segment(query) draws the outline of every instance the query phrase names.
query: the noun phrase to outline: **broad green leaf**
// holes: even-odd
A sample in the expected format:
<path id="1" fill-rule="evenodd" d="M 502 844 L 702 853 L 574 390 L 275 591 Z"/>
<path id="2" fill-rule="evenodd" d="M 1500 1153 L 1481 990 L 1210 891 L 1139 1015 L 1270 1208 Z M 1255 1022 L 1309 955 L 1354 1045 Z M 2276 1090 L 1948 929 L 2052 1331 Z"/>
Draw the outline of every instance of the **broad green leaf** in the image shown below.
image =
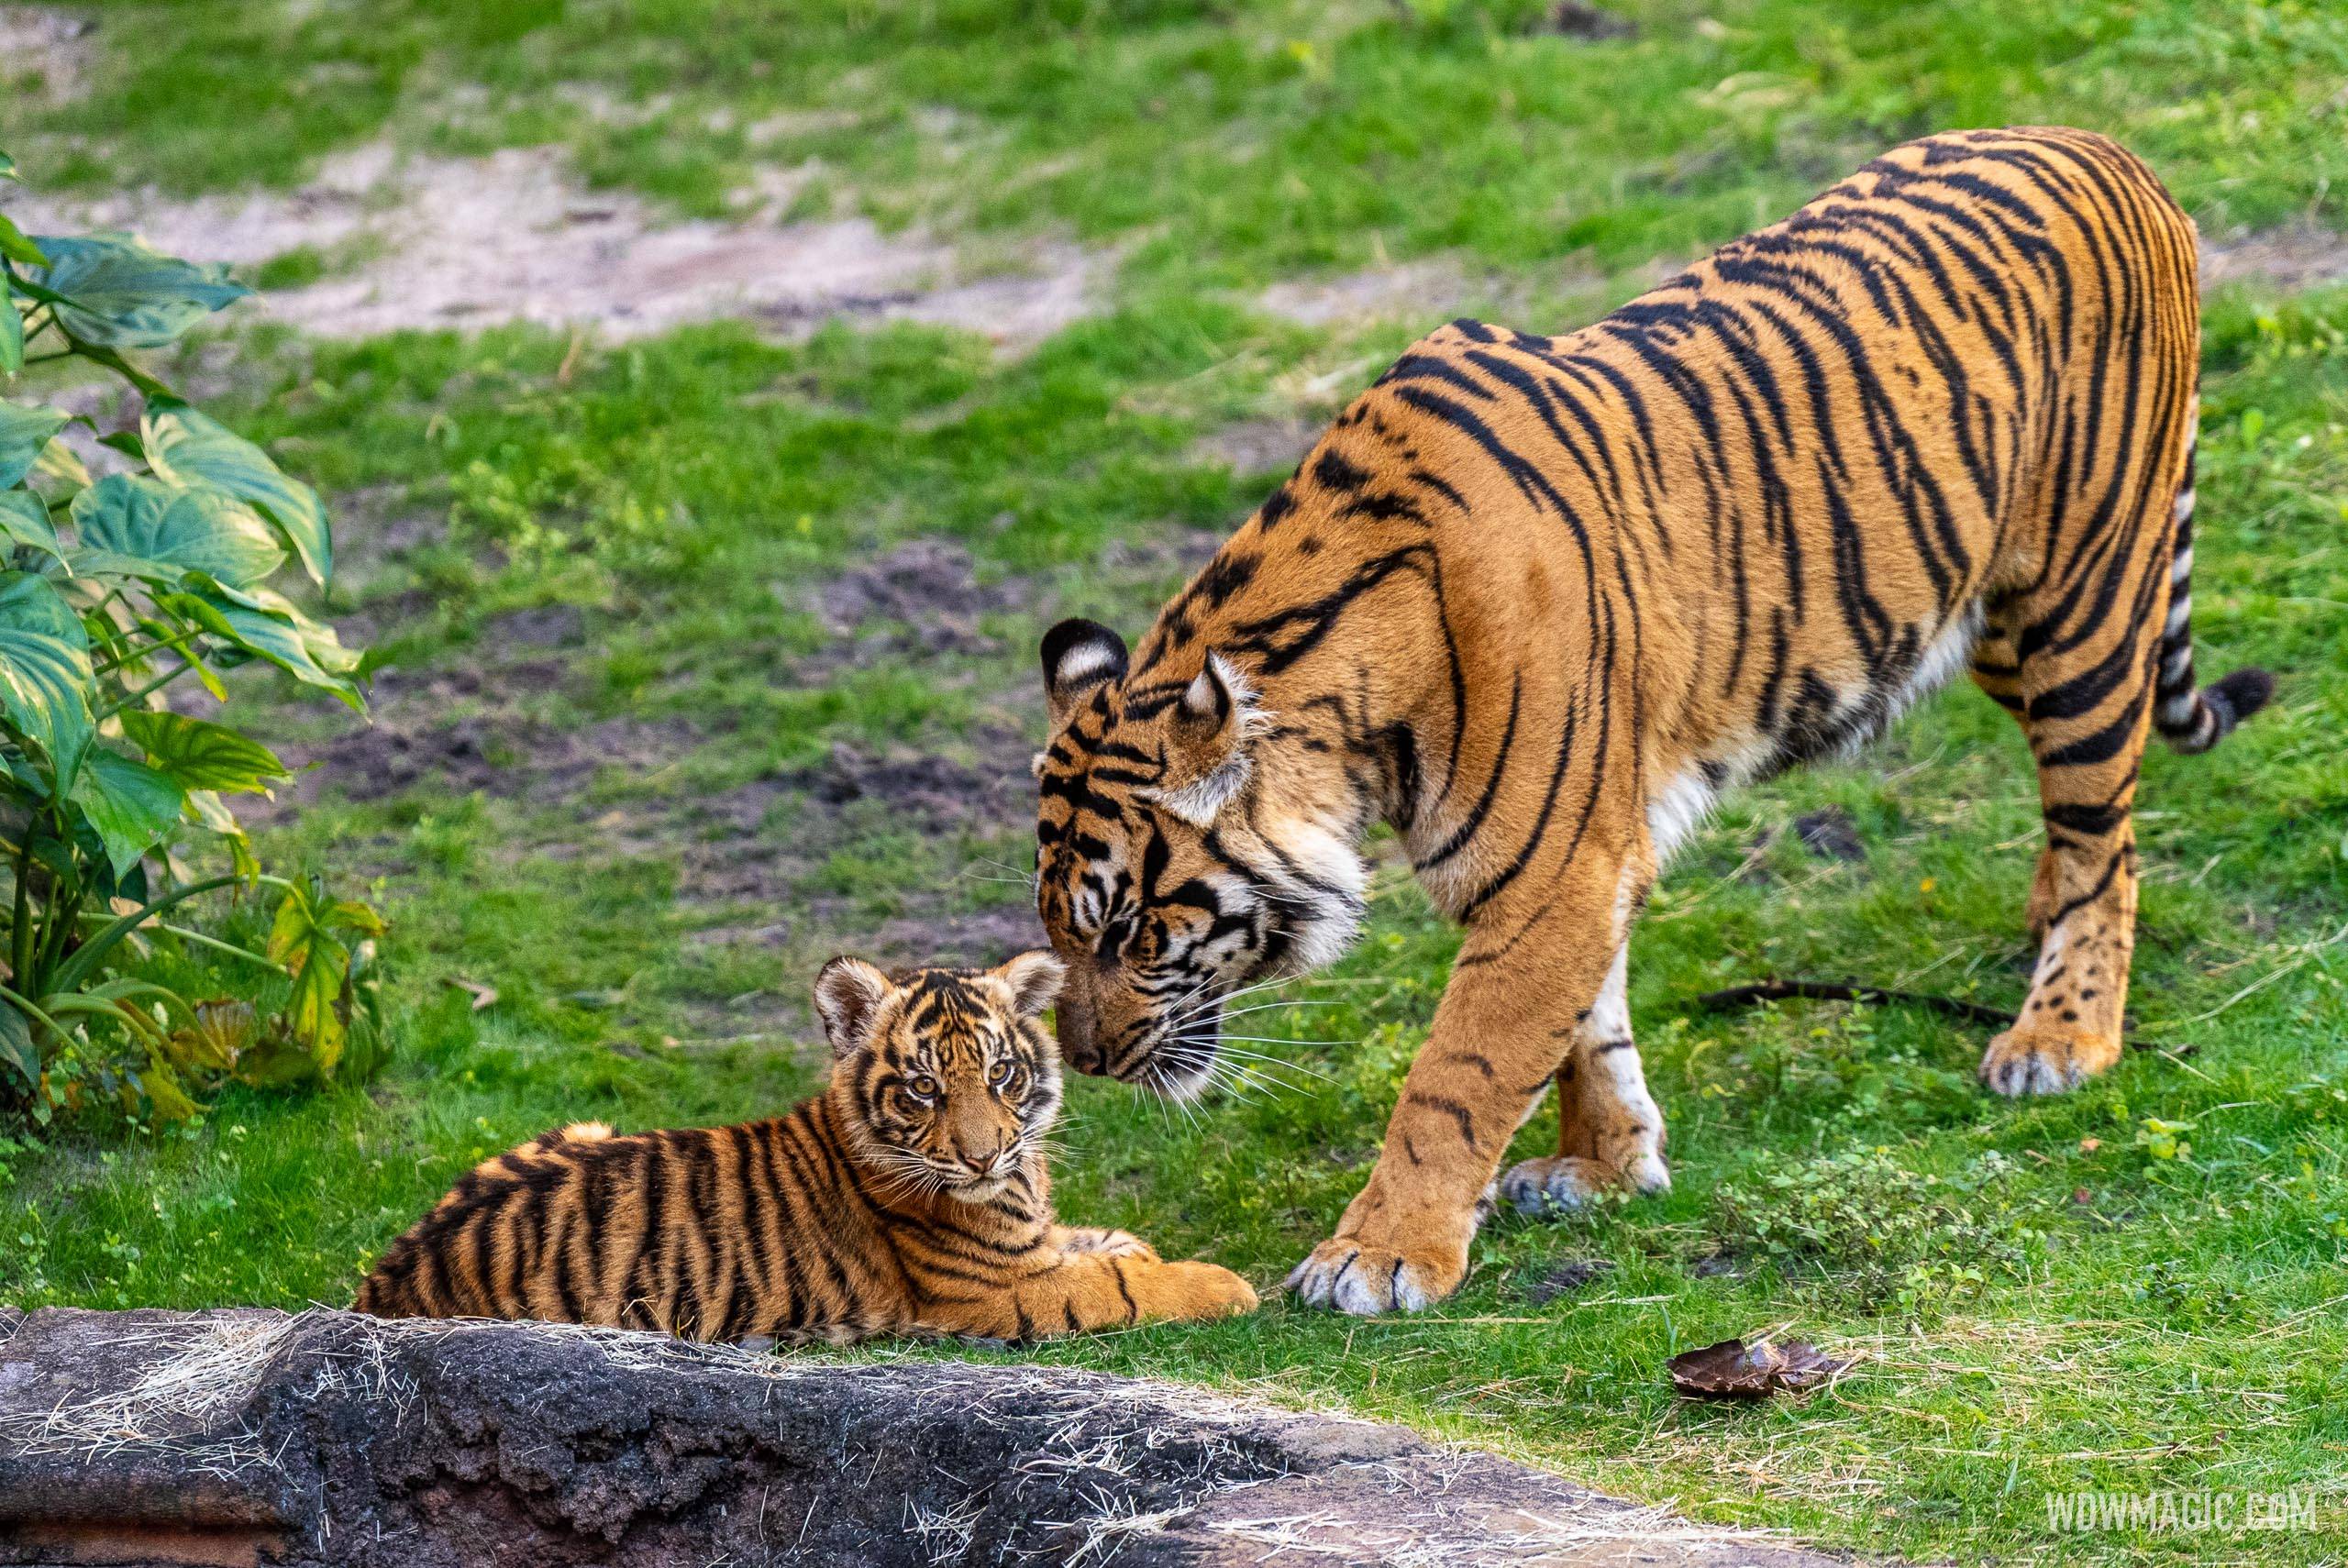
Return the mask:
<path id="1" fill-rule="evenodd" d="M 333 626 L 314 620 L 285 596 L 264 585 L 238 586 L 202 577 L 189 585 L 230 604 L 241 605 L 292 625 L 300 635 L 305 647 L 320 668 L 334 675 L 350 675 L 363 663 L 364 654 L 342 646 Z"/>
<path id="2" fill-rule="evenodd" d="M 0 214 L 0 256 L 23 267 L 46 267 L 49 258 L 39 246 L 23 235 L 17 226 L 4 214 Z"/>
<path id="3" fill-rule="evenodd" d="M 148 753 L 153 764 L 189 790 L 260 792 L 270 779 L 289 777 L 289 768 L 267 747 L 219 723 L 173 712 L 130 709 L 119 715 L 126 735 Z"/>
<path id="4" fill-rule="evenodd" d="M 279 526 L 315 581 L 323 586 L 333 569 L 330 534 L 324 508 L 313 489 L 283 474 L 264 451 L 186 404 L 159 400 L 149 403 L 142 419 L 142 433 L 150 462 L 165 481 L 184 488 L 213 488 L 252 503 Z"/>
<path id="5" fill-rule="evenodd" d="M 177 824 L 184 798 L 181 785 L 165 773 L 103 747 L 90 749 L 71 796 L 99 837 L 116 878 L 123 877 Z"/>
<path id="6" fill-rule="evenodd" d="M 0 401 L 0 486 L 14 486 L 30 470 L 54 436 L 70 422 L 69 415 L 61 411 L 45 407 L 33 407 Z"/>
<path id="7" fill-rule="evenodd" d="M 0 571 L 0 707 L 12 725 L 47 756 L 59 790 L 69 791 L 93 730 L 89 701 L 93 674 L 85 633 L 78 617 L 49 581 L 36 573 Z"/>
<path id="8" fill-rule="evenodd" d="M 12 745 L 0 747 L 0 779 L 5 779 L 5 784 L 0 784 L 0 795 L 12 788 L 36 802 L 48 799 L 49 788 L 36 761 Z"/>
<path id="9" fill-rule="evenodd" d="M 249 880 L 260 875 L 260 867 L 250 849 L 249 841 L 242 827 L 215 791 L 191 789 L 187 793 L 186 810 L 192 821 L 220 836 L 229 849 L 234 874 Z"/>
<path id="10" fill-rule="evenodd" d="M 53 306 L 61 325 L 76 339 L 118 349 L 157 348 L 172 343 L 197 322 L 251 292 L 229 278 L 227 264 L 197 265 L 157 253 L 127 234 L 104 234 L 80 237 L 36 236 L 33 242 L 49 257 L 46 268 L 35 268 L 32 281 L 67 299 Z"/>
<path id="11" fill-rule="evenodd" d="M 60 487 L 70 493 L 87 487 L 92 481 L 92 476 L 80 456 L 61 439 L 51 439 L 40 454 L 31 470 L 32 477 Z"/>
<path id="12" fill-rule="evenodd" d="M 33 1038 L 29 1020 L 13 1006 L 0 1002 L 0 1063 L 13 1069 L 20 1077 L 28 1089 L 38 1088 L 41 1066 L 39 1054 Z"/>
<path id="13" fill-rule="evenodd" d="M 0 490 L 0 534 L 12 543 L 35 548 L 61 560 L 65 558 L 49 517 L 48 509 L 39 497 L 24 489 Z"/>
<path id="14" fill-rule="evenodd" d="M 385 934 L 386 927 L 380 915 L 370 906 L 361 901 L 346 900 L 332 903 L 318 918 L 320 925 L 337 929 L 355 930 L 369 935 L 380 937 Z"/>
<path id="15" fill-rule="evenodd" d="M 330 1075 L 342 1052 L 347 1025 L 338 1005 L 350 962 L 349 950 L 320 923 L 317 909 L 309 895 L 297 886 L 281 904 L 268 942 L 267 956 L 283 965 L 296 980 L 286 1004 L 287 1020 L 295 1038 L 307 1045 L 321 1075 Z"/>
<path id="16" fill-rule="evenodd" d="M 4 275 L 0 275 L 0 371 L 13 376 L 23 369 L 25 337 L 23 319 L 15 306 L 14 297 Z"/>
<path id="17" fill-rule="evenodd" d="M 341 646 L 332 631 L 294 613 L 278 615 L 249 607 L 216 593 L 183 592 L 164 594 L 158 600 L 163 608 L 237 647 L 279 666 L 303 682 L 331 692 L 356 711 L 363 711 L 363 700 L 349 675 L 356 668 L 359 657 Z"/>
<path id="18" fill-rule="evenodd" d="M 179 585 L 189 571 L 200 571 L 223 583 L 241 587 L 260 582 L 282 565 L 285 558 L 267 523 L 241 501 L 215 490 L 175 490 L 149 479 L 113 473 L 74 496 L 70 511 L 82 546 L 121 560 L 90 567 Z M 130 563 L 150 563 L 147 570 Z"/>

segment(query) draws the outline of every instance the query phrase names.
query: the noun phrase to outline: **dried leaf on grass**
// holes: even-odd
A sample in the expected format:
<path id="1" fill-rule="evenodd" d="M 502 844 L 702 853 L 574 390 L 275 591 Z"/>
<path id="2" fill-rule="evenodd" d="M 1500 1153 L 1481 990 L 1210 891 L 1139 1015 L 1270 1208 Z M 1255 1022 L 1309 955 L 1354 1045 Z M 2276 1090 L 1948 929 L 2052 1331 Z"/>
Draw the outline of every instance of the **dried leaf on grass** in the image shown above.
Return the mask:
<path id="1" fill-rule="evenodd" d="M 1791 1342 L 1780 1346 L 1762 1338 L 1748 1345 L 1743 1339 L 1732 1339 L 1676 1356 L 1667 1364 L 1676 1388 L 1683 1395 L 1698 1397 L 1758 1399 L 1781 1392 L 1801 1393 L 1830 1381 L 1852 1365 L 1851 1360 L 1829 1357 L 1806 1342 Z"/>

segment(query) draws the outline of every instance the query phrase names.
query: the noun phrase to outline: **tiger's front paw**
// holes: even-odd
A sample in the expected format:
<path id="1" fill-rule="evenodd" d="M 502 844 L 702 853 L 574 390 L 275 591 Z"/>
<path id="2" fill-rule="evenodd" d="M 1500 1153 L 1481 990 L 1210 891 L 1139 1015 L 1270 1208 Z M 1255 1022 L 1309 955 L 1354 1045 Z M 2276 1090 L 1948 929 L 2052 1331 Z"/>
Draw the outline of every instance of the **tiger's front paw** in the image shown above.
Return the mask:
<path id="1" fill-rule="evenodd" d="M 2108 1069 L 2121 1055 L 2121 1043 L 2115 1039 L 2060 1030 L 2017 1026 L 1993 1038 L 1977 1070 L 1981 1081 L 1994 1091 L 2011 1097 L 2064 1092 Z"/>
<path id="2" fill-rule="evenodd" d="M 1499 1181 L 1499 1195 L 1522 1213 L 1537 1217 L 1556 1217 L 1583 1209 L 1603 1191 L 1617 1189 L 1645 1195 L 1667 1191 L 1671 1184 L 1668 1169 L 1659 1154 L 1641 1153 L 1619 1170 L 1595 1159 L 1575 1156 L 1556 1156 L 1530 1159 L 1512 1166 Z"/>
<path id="3" fill-rule="evenodd" d="M 1464 1248 L 1456 1255 L 1393 1251 L 1341 1235 L 1322 1243 L 1287 1276 L 1286 1286 L 1301 1301 L 1360 1316 L 1422 1309 L 1452 1294 L 1468 1273 Z"/>
<path id="4" fill-rule="evenodd" d="M 1159 1256 L 1151 1245 L 1129 1232 L 1103 1228 L 1080 1227 L 1069 1229 L 1060 1240 L 1061 1251 L 1068 1253 L 1083 1253 L 1157 1261 Z"/>
<path id="5" fill-rule="evenodd" d="M 1251 1312 L 1259 1305 L 1257 1293 L 1245 1278 L 1222 1266 L 1198 1261 L 1187 1261 L 1161 1265 L 1168 1271 L 1172 1309 L 1169 1316 L 1176 1320 L 1208 1320 Z"/>

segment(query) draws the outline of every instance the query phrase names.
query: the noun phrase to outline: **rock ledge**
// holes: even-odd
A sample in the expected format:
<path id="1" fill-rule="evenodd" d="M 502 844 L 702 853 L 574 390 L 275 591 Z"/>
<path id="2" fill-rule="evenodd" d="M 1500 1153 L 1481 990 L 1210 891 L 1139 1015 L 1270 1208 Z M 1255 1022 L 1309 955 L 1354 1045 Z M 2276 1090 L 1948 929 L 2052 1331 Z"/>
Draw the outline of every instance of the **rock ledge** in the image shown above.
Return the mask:
<path id="1" fill-rule="evenodd" d="M 389 1323 L 336 1311 L 44 1311 L 0 1314 L 0 1564 L 281 1564 L 294 1568 L 451 1568 L 474 1563 L 780 1564 L 1200 1564 L 1687 1565 L 1825 1568 L 1830 1559 L 1615 1501 L 1488 1454 L 1441 1449 L 1400 1428 L 1279 1411 L 1179 1386 L 1041 1367 L 772 1356 L 628 1332 L 517 1324 Z"/>

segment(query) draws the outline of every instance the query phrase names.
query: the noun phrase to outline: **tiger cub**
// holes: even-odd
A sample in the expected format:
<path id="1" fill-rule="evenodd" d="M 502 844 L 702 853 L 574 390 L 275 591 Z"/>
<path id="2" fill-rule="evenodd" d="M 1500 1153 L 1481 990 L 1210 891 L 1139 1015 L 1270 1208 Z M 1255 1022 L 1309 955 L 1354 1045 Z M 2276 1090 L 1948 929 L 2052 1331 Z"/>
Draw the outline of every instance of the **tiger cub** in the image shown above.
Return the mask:
<path id="1" fill-rule="evenodd" d="M 928 1332 L 1021 1340 L 1144 1321 L 1213 1319 L 1253 1309 L 1257 1297 L 1238 1275 L 1204 1262 L 1168 1262 L 1126 1232 L 1061 1226 L 1055 1220 L 1042 1141 L 1061 1106 L 1060 1064 L 1039 1019 L 1059 990 L 1063 966 L 1048 953 L 1029 953 L 986 972 L 925 968 L 893 978 L 857 958 L 835 957 L 818 975 L 814 999 L 836 1058 L 829 1088 L 781 1118 L 721 1128 L 615 1135 L 601 1123 L 575 1123 L 482 1163 L 385 1253 L 360 1291 L 353 1309 L 376 1315 L 531 1319 L 658 1330 L 701 1340 L 848 1341 L 879 1334 Z"/>

